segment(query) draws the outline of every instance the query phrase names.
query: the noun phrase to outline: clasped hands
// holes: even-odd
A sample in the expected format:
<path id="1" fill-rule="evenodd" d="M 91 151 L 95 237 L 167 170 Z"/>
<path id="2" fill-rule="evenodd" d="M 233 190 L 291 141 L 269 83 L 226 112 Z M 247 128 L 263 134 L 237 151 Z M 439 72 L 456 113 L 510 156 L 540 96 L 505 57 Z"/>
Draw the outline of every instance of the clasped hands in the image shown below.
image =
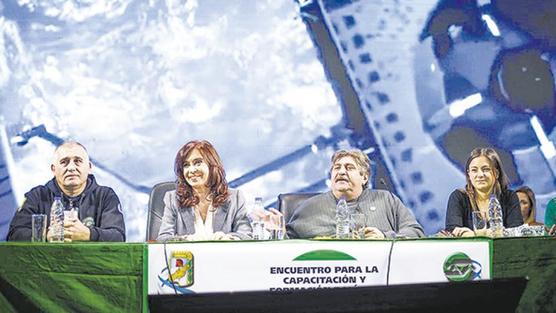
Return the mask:
<path id="1" fill-rule="evenodd" d="M 90 229 L 86 226 L 76 217 L 65 217 L 64 220 L 64 242 L 81 241 L 90 241 Z M 47 234 L 47 239 L 49 242 L 53 234 L 53 228 L 49 227 Z"/>
<path id="2" fill-rule="evenodd" d="M 385 237 L 384 233 L 377 228 L 375 227 L 365 227 L 364 229 L 363 227 L 364 235 L 364 239 L 384 239 Z"/>
<path id="3" fill-rule="evenodd" d="M 471 237 L 480 236 L 491 237 L 495 237 L 491 229 L 482 229 L 475 231 L 467 227 L 455 227 L 451 232 L 447 231 L 441 231 L 441 234 L 446 236 L 455 237 Z"/>
<path id="4" fill-rule="evenodd" d="M 443 234 L 448 236 L 449 235 L 453 236 L 454 237 L 473 237 L 475 236 L 475 232 L 469 228 L 467 227 L 455 227 L 451 232 L 447 231 L 440 232 Z"/>

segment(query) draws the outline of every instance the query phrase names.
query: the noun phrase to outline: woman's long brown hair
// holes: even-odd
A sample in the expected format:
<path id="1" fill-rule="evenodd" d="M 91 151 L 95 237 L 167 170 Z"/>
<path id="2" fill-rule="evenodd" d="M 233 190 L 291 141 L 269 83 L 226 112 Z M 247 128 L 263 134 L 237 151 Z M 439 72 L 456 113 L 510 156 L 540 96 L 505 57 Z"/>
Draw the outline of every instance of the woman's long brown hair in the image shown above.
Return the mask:
<path id="1" fill-rule="evenodd" d="M 212 199 L 212 204 L 213 208 L 217 208 L 226 202 L 229 196 L 228 184 L 225 178 L 225 172 L 220 158 L 212 144 L 205 140 L 196 140 L 186 143 L 177 153 L 174 165 L 174 170 L 176 177 L 177 188 L 176 189 L 177 200 L 181 208 L 192 207 L 198 204 L 200 200 L 194 193 L 192 187 L 187 183 L 183 173 L 184 163 L 193 150 L 197 149 L 209 167 L 209 176 L 207 182 L 207 186 L 210 190 L 210 196 Z"/>
<path id="2" fill-rule="evenodd" d="M 502 164 L 499 156 L 495 150 L 491 148 L 475 148 L 470 154 L 467 160 L 465 169 L 466 171 L 466 193 L 469 198 L 472 208 L 474 211 L 478 210 L 476 199 L 476 191 L 471 182 L 469 175 L 469 167 L 472 160 L 478 157 L 482 156 L 486 157 L 488 161 L 491 168 L 497 176 L 494 185 L 493 192 L 499 199 L 501 192 L 508 190 L 509 181 L 502 167 Z"/>

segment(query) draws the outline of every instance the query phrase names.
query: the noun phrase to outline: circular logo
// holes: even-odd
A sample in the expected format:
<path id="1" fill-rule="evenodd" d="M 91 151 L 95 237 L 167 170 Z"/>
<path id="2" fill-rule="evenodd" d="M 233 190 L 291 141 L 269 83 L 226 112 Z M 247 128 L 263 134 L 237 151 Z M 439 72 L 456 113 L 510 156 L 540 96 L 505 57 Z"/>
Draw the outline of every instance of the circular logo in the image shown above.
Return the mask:
<path id="1" fill-rule="evenodd" d="M 87 217 L 85 218 L 84 218 L 82 222 L 84 226 L 89 227 L 95 226 L 95 223 L 93 218 L 91 217 Z"/>
<path id="2" fill-rule="evenodd" d="M 474 261 L 470 258 L 463 252 L 458 252 L 448 257 L 445 261 L 443 265 L 443 270 L 446 277 L 449 281 L 458 282 L 463 281 L 467 281 L 472 280 L 476 278 L 480 278 L 481 266 L 478 262 Z"/>

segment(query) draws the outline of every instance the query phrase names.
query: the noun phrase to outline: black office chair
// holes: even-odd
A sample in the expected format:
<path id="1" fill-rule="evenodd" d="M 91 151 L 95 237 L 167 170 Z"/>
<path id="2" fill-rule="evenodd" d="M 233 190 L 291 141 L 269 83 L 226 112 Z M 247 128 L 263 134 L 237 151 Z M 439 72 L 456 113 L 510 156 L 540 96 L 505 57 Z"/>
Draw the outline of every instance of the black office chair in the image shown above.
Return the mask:
<path id="1" fill-rule="evenodd" d="M 285 194 L 280 194 L 278 197 L 278 210 L 284 215 L 284 219 L 286 223 L 287 223 L 299 205 L 300 205 L 303 201 L 320 193 L 287 193 Z"/>
<path id="2" fill-rule="evenodd" d="M 147 229 L 146 234 L 146 241 L 155 240 L 157 238 L 162 218 L 164 211 L 164 207 L 163 198 L 166 192 L 177 189 L 175 182 L 163 182 L 155 185 L 152 189 L 150 195 L 148 207 Z"/>

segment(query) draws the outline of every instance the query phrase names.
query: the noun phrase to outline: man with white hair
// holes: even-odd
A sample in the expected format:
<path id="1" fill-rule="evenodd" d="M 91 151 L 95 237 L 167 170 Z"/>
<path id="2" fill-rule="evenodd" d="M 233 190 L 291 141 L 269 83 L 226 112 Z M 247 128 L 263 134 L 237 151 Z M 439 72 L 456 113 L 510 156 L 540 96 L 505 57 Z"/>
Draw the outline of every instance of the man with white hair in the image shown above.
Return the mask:
<path id="1" fill-rule="evenodd" d="M 125 226 L 119 198 L 111 188 L 98 185 L 92 173 L 92 164 L 89 159 L 88 154 L 84 146 L 77 142 L 71 141 L 62 144 L 55 151 L 51 168 L 54 178 L 44 185 L 35 187 L 25 194 L 25 199 L 23 204 L 16 213 L 11 223 L 7 240 L 12 241 L 31 241 L 31 214 L 46 214 L 50 225 L 50 215 L 51 207 L 55 197 L 60 197 L 66 209 L 76 208 L 79 216 L 64 218 L 64 233 L 65 241 L 125 241 Z M 47 238 L 52 237 L 51 228 L 49 227 Z"/>

